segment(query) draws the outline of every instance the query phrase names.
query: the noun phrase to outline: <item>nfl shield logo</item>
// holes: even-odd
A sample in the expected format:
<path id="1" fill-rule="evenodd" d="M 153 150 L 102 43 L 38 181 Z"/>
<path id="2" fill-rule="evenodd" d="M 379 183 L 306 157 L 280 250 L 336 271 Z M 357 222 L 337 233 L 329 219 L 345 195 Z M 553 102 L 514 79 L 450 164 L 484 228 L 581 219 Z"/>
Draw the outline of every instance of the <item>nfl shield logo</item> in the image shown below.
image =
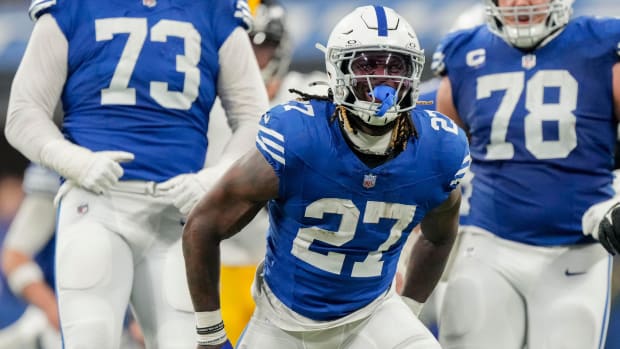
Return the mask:
<path id="1" fill-rule="evenodd" d="M 522 57 L 522 67 L 529 70 L 536 66 L 536 56 L 533 54 L 528 54 Z"/>
<path id="2" fill-rule="evenodd" d="M 364 174 L 363 186 L 364 188 L 369 189 L 374 187 L 376 182 L 376 175 L 370 174 L 366 174 L 365 176 Z"/>
<path id="3" fill-rule="evenodd" d="M 142 0 L 144 6 L 151 8 L 155 6 L 156 6 L 157 3 L 156 0 Z"/>

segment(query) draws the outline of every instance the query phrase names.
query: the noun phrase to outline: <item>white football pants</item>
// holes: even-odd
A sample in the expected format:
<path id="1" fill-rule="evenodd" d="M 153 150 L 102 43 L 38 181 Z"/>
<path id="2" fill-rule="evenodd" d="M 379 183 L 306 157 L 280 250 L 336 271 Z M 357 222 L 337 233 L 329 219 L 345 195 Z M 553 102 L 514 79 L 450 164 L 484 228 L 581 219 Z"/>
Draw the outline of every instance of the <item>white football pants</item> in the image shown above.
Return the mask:
<path id="1" fill-rule="evenodd" d="M 159 190 L 154 182 L 126 181 L 118 184 L 106 194 L 98 195 L 79 188 L 73 188 L 62 199 L 59 215 L 57 238 L 56 265 L 59 310 L 65 349 L 119 349 L 123 325 L 123 319 L 129 302 L 143 332 L 148 349 L 187 349 L 195 346 L 195 327 L 193 309 L 187 285 L 180 239 L 182 233 L 181 214 Z"/>
<path id="2" fill-rule="evenodd" d="M 440 341 L 444 349 L 596 349 L 603 348 L 609 314 L 611 266 L 611 258 L 599 244 L 591 244 L 557 247 L 544 247 L 527 245 L 500 238 L 478 228 L 471 228 L 463 233 L 453 270 L 448 279 L 439 325 Z"/>

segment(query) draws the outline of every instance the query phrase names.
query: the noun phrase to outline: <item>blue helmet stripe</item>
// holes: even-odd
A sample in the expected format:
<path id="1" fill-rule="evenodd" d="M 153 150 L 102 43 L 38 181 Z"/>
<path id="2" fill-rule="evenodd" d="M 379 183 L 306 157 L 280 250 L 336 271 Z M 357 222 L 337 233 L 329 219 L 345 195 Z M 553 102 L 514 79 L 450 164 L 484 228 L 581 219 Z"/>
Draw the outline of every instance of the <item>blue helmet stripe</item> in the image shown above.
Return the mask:
<path id="1" fill-rule="evenodd" d="M 377 17 L 378 29 L 378 35 L 381 36 L 388 36 L 387 20 L 385 10 L 382 6 L 374 6 Z"/>

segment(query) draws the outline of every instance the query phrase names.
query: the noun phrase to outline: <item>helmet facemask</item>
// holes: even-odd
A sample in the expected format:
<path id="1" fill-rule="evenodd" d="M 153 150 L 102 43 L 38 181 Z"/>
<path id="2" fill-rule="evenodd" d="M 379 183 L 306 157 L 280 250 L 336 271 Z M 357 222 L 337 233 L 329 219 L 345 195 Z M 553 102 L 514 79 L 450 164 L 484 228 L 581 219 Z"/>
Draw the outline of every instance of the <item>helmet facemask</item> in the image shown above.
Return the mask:
<path id="1" fill-rule="evenodd" d="M 535 5 L 521 6 L 507 6 L 499 7 L 496 0 L 486 0 L 487 6 L 487 20 L 490 30 L 503 38 L 511 44 L 519 48 L 528 49 L 536 47 L 548 37 L 562 28 L 568 23 L 572 10 L 569 2 L 565 0 L 551 0 L 545 3 Z"/>
<path id="2" fill-rule="evenodd" d="M 424 56 L 421 51 L 413 52 L 397 48 L 367 47 L 358 47 L 353 49 L 333 50 L 328 55 L 328 63 L 334 67 L 339 76 L 334 87 L 334 99 L 336 103 L 345 106 L 366 123 L 373 126 L 383 126 L 395 120 L 400 113 L 408 111 L 415 107 L 419 92 L 418 90 L 424 62 Z M 391 103 L 386 99 L 392 99 Z"/>

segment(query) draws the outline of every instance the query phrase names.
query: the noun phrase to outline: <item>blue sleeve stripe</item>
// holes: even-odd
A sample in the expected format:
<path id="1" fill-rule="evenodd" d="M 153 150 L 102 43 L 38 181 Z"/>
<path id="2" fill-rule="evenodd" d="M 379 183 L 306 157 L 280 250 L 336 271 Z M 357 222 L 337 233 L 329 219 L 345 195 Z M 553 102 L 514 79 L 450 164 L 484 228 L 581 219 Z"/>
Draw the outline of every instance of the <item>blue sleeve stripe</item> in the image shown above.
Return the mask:
<path id="1" fill-rule="evenodd" d="M 377 16 L 378 30 L 378 35 L 381 36 L 388 36 L 387 19 L 386 15 L 385 10 L 382 6 L 374 6 L 375 11 Z"/>
<path id="2" fill-rule="evenodd" d="M 37 19 L 40 14 L 41 11 L 53 6 L 56 4 L 56 0 L 34 0 L 31 4 L 28 11 L 29 11 L 30 18 L 34 21 Z"/>

